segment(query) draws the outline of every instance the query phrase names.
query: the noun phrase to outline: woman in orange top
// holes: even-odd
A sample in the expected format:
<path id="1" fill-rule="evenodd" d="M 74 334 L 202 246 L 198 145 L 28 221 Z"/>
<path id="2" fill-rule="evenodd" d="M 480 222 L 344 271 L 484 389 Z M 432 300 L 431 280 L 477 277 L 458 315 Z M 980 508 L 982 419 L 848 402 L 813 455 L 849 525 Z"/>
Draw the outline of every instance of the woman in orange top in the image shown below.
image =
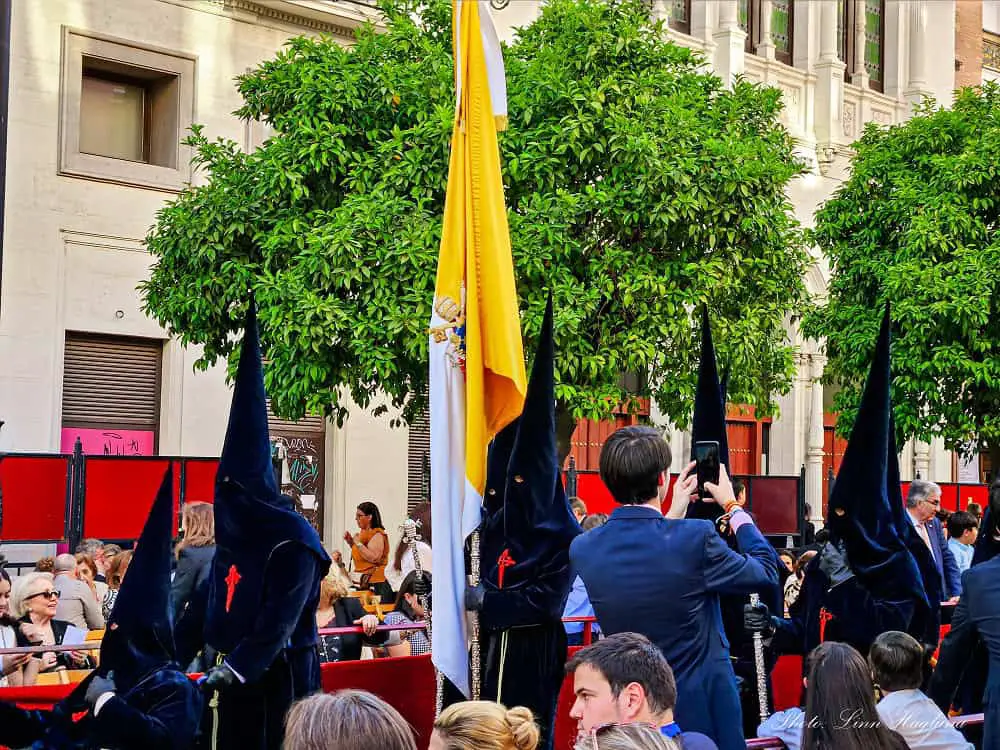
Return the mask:
<path id="1" fill-rule="evenodd" d="M 382 602 L 391 602 L 395 596 L 391 586 L 386 582 L 385 569 L 388 559 L 390 547 L 388 537 L 385 531 L 379 510 L 374 503 L 367 501 L 360 504 L 357 509 L 356 518 L 360 531 L 357 536 L 345 531 L 344 539 L 351 547 L 354 572 L 362 576 L 362 588 L 368 588 L 380 596 Z"/>

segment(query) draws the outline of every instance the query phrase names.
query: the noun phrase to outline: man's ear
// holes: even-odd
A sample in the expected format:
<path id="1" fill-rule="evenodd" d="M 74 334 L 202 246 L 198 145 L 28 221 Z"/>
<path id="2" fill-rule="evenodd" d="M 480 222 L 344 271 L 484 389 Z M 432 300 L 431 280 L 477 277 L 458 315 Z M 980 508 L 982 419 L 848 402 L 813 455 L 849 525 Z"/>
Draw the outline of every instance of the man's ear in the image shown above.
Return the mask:
<path id="1" fill-rule="evenodd" d="M 625 686 L 620 694 L 620 698 L 622 706 L 623 716 L 625 723 L 633 722 L 639 716 L 647 709 L 647 702 L 645 692 L 642 686 L 636 682 L 632 682 Z"/>
<path id="2" fill-rule="evenodd" d="M 666 472 L 660 472 L 657 479 L 657 484 L 660 488 L 666 484 Z"/>

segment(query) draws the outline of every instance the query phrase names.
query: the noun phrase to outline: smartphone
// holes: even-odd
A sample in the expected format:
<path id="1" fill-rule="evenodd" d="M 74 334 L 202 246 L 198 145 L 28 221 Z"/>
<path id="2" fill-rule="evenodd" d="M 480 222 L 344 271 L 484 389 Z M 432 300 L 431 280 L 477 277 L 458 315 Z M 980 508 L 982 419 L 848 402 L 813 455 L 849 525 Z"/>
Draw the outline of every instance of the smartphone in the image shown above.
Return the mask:
<path id="1" fill-rule="evenodd" d="M 697 463 L 698 496 L 704 498 L 710 496 L 705 489 L 706 481 L 717 485 L 720 474 L 720 446 L 718 441 L 697 441 L 694 446 L 694 458 Z"/>

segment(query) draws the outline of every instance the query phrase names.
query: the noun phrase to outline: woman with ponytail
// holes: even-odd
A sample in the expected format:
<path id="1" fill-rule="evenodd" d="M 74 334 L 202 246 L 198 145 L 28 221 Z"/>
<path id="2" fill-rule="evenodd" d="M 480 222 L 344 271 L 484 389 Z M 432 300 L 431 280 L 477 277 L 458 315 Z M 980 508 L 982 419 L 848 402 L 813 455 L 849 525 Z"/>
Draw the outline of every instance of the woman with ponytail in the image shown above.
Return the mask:
<path id="1" fill-rule="evenodd" d="M 520 707 L 508 709 L 499 704 L 485 701 L 468 701 L 455 704 L 444 710 L 434 723 L 434 728 L 428 750 L 536 750 L 540 740 L 539 729 L 530 710 Z"/>

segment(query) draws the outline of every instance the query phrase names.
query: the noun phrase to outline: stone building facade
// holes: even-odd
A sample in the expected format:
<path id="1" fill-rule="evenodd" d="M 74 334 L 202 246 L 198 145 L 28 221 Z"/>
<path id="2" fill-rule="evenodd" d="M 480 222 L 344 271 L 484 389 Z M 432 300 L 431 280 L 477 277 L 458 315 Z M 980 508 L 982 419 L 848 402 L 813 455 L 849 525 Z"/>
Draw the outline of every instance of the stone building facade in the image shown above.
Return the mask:
<path id="1" fill-rule="evenodd" d="M 290 36 L 325 32 L 349 45 L 354 27 L 373 17 L 370 5 L 357 0 L 8 0 L 11 28 L 0 326 L 0 451 L 60 451 L 82 434 L 89 450 L 108 450 L 108 432 L 117 436 L 111 450 L 178 455 L 218 455 L 230 398 L 221 369 L 194 373 L 195 351 L 187 351 L 144 315 L 135 288 L 150 266 L 142 241 L 158 210 L 192 175 L 179 137 L 191 122 L 203 123 L 209 135 L 232 138 L 253 150 L 266 135 L 258 125 L 242 123 L 231 114 L 240 104 L 232 78 L 275 54 Z M 726 81 L 740 74 L 782 89 L 786 121 L 811 169 L 789 189 L 797 215 L 806 225 L 847 174 L 851 145 L 868 121 L 887 125 L 907 119 L 914 103 L 929 96 L 948 104 L 956 87 L 1000 76 L 1000 2 L 992 0 L 652 0 L 651 10 L 667 20 L 672 39 L 702 52 L 710 67 Z M 389 529 L 399 528 L 409 500 L 421 495 L 422 431 L 396 430 L 356 409 L 342 429 L 317 419 L 294 425 L 275 420 L 274 431 L 287 448 L 288 479 L 321 506 L 324 536 L 331 549 L 353 522 L 356 503 L 373 498 L 381 507 Z M 805 466 L 808 502 L 818 514 L 826 472 L 837 465 L 839 444 L 832 436 L 831 398 L 818 383 L 825 359 L 812 342 L 801 341 L 794 389 L 780 400 L 781 416 L 765 424 L 737 414 L 733 422 L 748 428 L 744 460 L 751 473 L 796 474 Z M 903 473 L 949 481 L 956 477 L 956 460 L 940 445 L 909 444 L 902 455 Z M 492 0 L 502 36 L 530 20 L 539 10 L 535 0 Z M 805 281 L 812 294 L 823 296 L 829 272 L 820 258 Z M 675 456 L 687 455 L 687 436 L 672 432 Z"/>

